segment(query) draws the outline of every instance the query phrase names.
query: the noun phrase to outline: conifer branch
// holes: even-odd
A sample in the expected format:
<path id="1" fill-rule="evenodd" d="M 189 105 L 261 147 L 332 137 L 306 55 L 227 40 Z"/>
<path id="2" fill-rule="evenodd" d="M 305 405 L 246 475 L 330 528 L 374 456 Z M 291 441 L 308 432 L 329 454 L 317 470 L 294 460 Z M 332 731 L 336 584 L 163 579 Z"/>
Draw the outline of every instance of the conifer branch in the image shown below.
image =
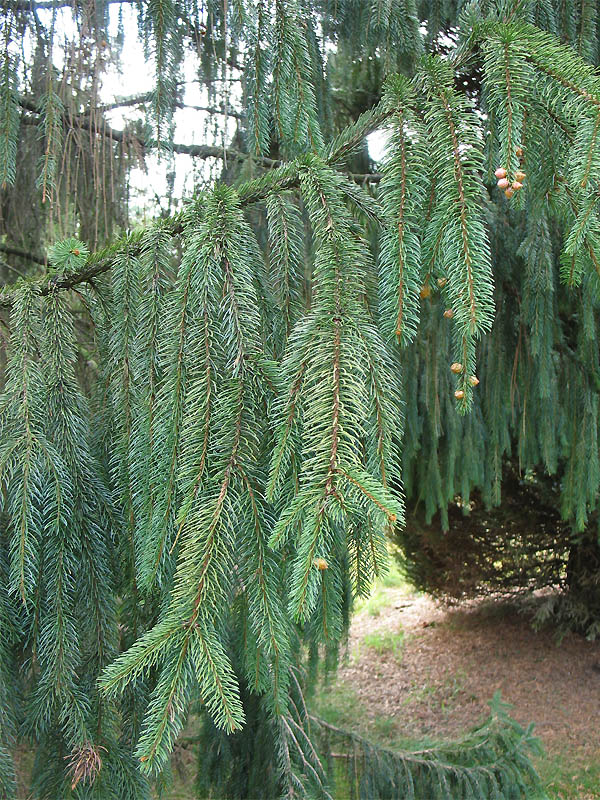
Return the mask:
<path id="1" fill-rule="evenodd" d="M 142 236 L 142 233 L 132 233 L 109 246 L 90 255 L 84 269 L 71 274 L 54 275 L 49 282 L 40 283 L 39 293 L 43 296 L 56 289 L 71 289 L 81 283 L 87 282 L 111 269 L 113 257 L 126 248 L 133 257 L 138 253 Z M 301 159 L 284 163 L 270 171 L 264 176 L 239 186 L 240 205 L 245 206 L 262 201 L 271 194 L 299 187 L 298 164 L 302 163 Z M 348 138 L 350 142 L 356 142 L 360 135 L 364 137 L 377 128 L 389 116 L 391 112 L 381 111 L 364 116 L 364 127 L 359 129 L 354 123 L 348 130 Z M 164 231 L 175 237 L 183 232 L 185 215 L 183 212 L 160 222 Z M 349 145 L 344 136 L 339 135 L 335 149 L 329 154 L 328 163 L 334 164 L 340 160 Z M 0 293 L 0 307 L 10 307 L 13 301 L 9 292 Z M 224 154 L 222 148 L 211 148 L 211 157 L 220 157 Z M 371 177 L 360 175 L 357 183 Z M 374 179 L 376 183 L 381 177 L 375 174 Z"/>
<path id="2" fill-rule="evenodd" d="M 600 99 L 585 89 L 579 86 L 568 78 L 546 64 L 537 57 L 533 49 L 529 55 L 529 59 L 534 66 L 542 72 L 550 77 L 575 94 L 581 97 L 596 107 L 600 107 Z"/>
<path id="3" fill-rule="evenodd" d="M 278 433 L 277 442 L 272 454 L 271 461 L 270 477 L 267 486 L 267 498 L 272 502 L 279 481 L 284 459 L 288 445 L 288 441 L 295 418 L 298 412 L 298 405 L 302 383 L 307 364 L 304 361 L 300 366 L 290 389 L 286 405 L 284 421 Z"/>
<path id="4" fill-rule="evenodd" d="M 580 182 L 581 187 L 585 188 L 589 179 L 594 157 L 594 154 L 597 148 L 598 135 L 600 131 L 600 109 L 596 115 L 596 117 L 585 160 L 585 166 L 583 175 Z"/>
<path id="5" fill-rule="evenodd" d="M 4 190 L 9 185 L 14 185 L 16 173 L 16 165 L 18 130 L 18 109 L 17 78 L 15 65 L 7 52 L 0 59 L 0 185 Z"/>
<path id="6" fill-rule="evenodd" d="M 426 183 L 423 170 L 424 158 L 420 142 L 423 136 L 422 124 L 414 111 L 415 99 L 411 85 L 406 81 L 398 77 L 388 80 L 386 93 L 392 114 L 390 121 L 392 132 L 389 155 L 384 164 L 381 188 L 382 202 L 386 213 L 386 217 L 379 258 L 380 294 L 380 310 L 384 330 L 388 338 L 394 337 L 402 345 L 408 344 L 415 335 L 419 317 L 418 292 L 421 280 L 421 250 L 419 238 L 420 219 L 423 205 L 423 189 Z"/>

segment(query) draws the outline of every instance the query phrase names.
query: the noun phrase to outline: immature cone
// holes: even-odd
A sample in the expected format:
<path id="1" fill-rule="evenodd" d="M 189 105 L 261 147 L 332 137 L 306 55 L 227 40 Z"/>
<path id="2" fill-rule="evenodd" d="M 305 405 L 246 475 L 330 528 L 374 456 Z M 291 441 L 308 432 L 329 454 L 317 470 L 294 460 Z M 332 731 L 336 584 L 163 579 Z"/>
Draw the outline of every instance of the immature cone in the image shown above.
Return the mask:
<path id="1" fill-rule="evenodd" d="M 517 147 L 515 152 L 517 157 L 520 158 L 523 156 L 523 148 L 519 146 L 520 147 Z"/>
<path id="2" fill-rule="evenodd" d="M 325 559 L 321 558 L 316 558 L 314 561 L 314 565 L 321 571 L 325 571 L 328 567 L 328 563 Z"/>
<path id="3" fill-rule="evenodd" d="M 454 393 L 455 398 L 459 400 L 463 399 L 465 395 L 463 390 L 456 390 Z"/>
<path id="4" fill-rule="evenodd" d="M 473 375 L 469 377 L 469 381 L 470 385 L 474 387 L 478 385 L 479 383 L 479 379 L 475 376 Z"/>
<path id="5" fill-rule="evenodd" d="M 460 374 L 463 370 L 463 366 L 462 364 L 458 362 L 454 362 L 450 367 L 451 371 L 455 374 Z"/>
<path id="6" fill-rule="evenodd" d="M 431 294 L 431 289 L 429 285 L 430 284 L 426 284 L 421 288 L 420 292 L 420 296 L 423 300 L 424 299 L 428 298 Z"/>
<path id="7" fill-rule="evenodd" d="M 495 171 L 495 177 L 499 179 L 502 179 L 506 177 L 507 173 L 506 169 L 503 167 L 498 167 Z"/>
<path id="8" fill-rule="evenodd" d="M 437 283 L 440 288 L 442 288 L 446 285 L 447 281 L 447 278 L 443 277 L 444 278 L 439 278 L 437 279 Z"/>
<path id="9" fill-rule="evenodd" d="M 521 189 L 523 185 L 522 183 L 518 181 L 514 181 L 512 185 L 512 189 L 516 191 L 520 190 Z"/>
<path id="10" fill-rule="evenodd" d="M 509 181 L 507 178 L 503 178 L 499 180 L 498 180 L 497 184 L 498 188 L 503 189 L 505 189 L 509 187 Z"/>
<path id="11" fill-rule="evenodd" d="M 454 312 L 453 309 L 448 309 L 444 311 L 443 316 L 448 319 L 452 318 L 454 316 Z"/>
<path id="12" fill-rule="evenodd" d="M 514 189 L 511 187 L 507 188 L 504 193 L 507 199 L 511 199 L 513 197 L 514 193 Z"/>
<path id="13" fill-rule="evenodd" d="M 526 173 L 520 170 L 519 170 L 515 173 L 515 177 L 516 181 L 523 182 L 526 176 Z"/>

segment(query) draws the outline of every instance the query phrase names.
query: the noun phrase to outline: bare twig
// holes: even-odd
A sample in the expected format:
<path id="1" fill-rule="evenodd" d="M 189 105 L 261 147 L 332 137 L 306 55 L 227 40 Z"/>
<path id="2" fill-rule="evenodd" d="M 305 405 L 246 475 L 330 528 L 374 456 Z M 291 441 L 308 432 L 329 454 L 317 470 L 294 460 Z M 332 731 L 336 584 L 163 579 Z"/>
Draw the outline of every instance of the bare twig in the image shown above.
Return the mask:
<path id="1" fill-rule="evenodd" d="M 14 255 L 25 259 L 31 262 L 39 264 L 43 266 L 47 265 L 47 260 L 43 257 L 20 248 L 10 246 L 2 244 L 0 244 L 0 251 L 8 255 Z"/>

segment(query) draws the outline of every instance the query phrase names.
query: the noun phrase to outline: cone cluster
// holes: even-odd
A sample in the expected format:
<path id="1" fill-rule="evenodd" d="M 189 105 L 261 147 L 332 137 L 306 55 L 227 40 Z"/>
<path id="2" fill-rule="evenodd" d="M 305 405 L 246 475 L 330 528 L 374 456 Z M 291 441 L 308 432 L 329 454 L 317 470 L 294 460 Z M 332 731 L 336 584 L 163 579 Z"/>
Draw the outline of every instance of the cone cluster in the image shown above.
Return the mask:
<path id="1" fill-rule="evenodd" d="M 496 169 L 494 174 L 497 179 L 497 185 L 499 189 L 503 190 L 507 199 L 511 199 L 515 192 L 520 190 L 523 186 L 523 181 L 525 180 L 526 174 L 520 169 L 515 172 L 514 179 L 512 182 L 509 180 L 506 168 L 501 166 Z M 522 149 L 518 147 L 517 155 L 522 155 Z"/>

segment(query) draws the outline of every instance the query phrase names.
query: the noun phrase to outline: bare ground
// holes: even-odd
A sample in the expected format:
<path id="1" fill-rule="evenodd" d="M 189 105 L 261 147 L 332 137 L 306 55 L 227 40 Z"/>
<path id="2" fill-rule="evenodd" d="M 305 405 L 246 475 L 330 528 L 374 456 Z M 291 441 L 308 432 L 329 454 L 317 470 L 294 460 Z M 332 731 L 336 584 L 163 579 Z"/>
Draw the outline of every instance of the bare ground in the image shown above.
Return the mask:
<path id="1" fill-rule="evenodd" d="M 370 718 L 385 717 L 394 719 L 397 732 L 402 736 L 454 737 L 478 723 L 488 712 L 487 702 L 499 688 L 504 700 L 513 704 L 512 715 L 523 724 L 535 722 L 536 731 L 549 755 L 567 753 L 575 761 L 588 763 L 600 760 L 600 642 L 590 642 L 576 635 L 567 635 L 559 645 L 551 631 L 533 631 L 528 618 L 511 605 L 480 602 L 458 609 L 443 609 L 427 596 L 408 596 L 402 590 L 388 590 L 389 605 L 372 617 L 365 611 L 355 616 L 351 627 L 348 662 L 339 672 L 338 681 L 354 690 Z M 391 651 L 379 652 L 365 645 L 364 637 L 371 632 L 404 631 L 404 647 L 401 655 L 395 657 Z"/>

